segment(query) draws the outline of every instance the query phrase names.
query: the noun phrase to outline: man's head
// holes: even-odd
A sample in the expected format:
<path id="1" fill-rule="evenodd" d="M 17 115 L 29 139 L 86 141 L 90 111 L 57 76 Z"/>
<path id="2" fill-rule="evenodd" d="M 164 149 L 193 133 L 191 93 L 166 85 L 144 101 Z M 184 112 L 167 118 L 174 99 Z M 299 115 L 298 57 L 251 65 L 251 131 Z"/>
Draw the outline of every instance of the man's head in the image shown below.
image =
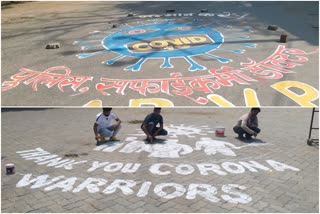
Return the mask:
<path id="1" fill-rule="evenodd" d="M 258 115 L 258 113 L 262 110 L 259 108 L 252 108 L 250 112 L 252 116 L 253 115 L 255 116 Z"/>
<path id="2" fill-rule="evenodd" d="M 160 114 L 161 112 L 161 108 L 159 107 L 155 107 L 153 112 L 156 114 Z"/>
<path id="3" fill-rule="evenodd" d="M 103 113 L 105 116 L 109 116 L 112 109 L 113 108 L 108 107 L 110 108 L 103 108 Z"/>

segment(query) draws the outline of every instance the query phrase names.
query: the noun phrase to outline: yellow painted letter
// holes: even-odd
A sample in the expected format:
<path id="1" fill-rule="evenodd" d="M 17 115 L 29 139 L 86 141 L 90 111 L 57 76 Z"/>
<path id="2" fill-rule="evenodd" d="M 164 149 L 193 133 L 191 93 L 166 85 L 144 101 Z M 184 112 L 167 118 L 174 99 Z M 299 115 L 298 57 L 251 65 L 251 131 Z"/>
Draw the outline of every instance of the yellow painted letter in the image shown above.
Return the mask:
<path id="1" fill-rule="evenodd" d="M 164 107 L 174 107 L 174 105 L 170 100 L 159 98 L 152 98 L 148 99 L 130 99 L 129 106 L 130 107 L 140 107 L 144 105 L 146 106 L 153 105 L 151 106 Z"/>
<path id="2" fill-rule="evenodd" d="M 234 105 L 222 97 L 222 96 L 214 94 L 210 94 L 206 97 L 210 100 L 216 104 L 221 107 L 234 107 Z"/>
<path id="3" fill-rule="evenodd" d="M 316 105 L 311 102 L 317 100 L 319 95 L 319 91 L 313 87 L 304 83 L 299 82 L 295 81 L 281 81 L 283 82 L 278 82 L 272 85 L 271 86 L 271 87 L 285 95 L 300 105 L 306 107 L 316 107 Z M 295 87 L 300 89 L 304 91 L 305 93 L 301 95 L 299 95 L 293 92 L 288 88 Z"/>
<path id="4" fill-rule="evenodd" d="M 259 101 L 257 97 L 256 91 L 252 89 L 248 88 L 245 88 L 243 91 L 245 99 L 246 105 L 248 107 L 259 107 L 260 105 Z"/>

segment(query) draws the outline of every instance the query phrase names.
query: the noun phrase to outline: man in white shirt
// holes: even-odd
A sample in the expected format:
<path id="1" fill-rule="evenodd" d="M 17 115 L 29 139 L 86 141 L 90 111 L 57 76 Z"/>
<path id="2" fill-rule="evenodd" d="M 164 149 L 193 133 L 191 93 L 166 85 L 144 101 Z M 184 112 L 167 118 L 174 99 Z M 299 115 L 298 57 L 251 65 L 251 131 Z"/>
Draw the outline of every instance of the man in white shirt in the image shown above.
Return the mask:
<path id="1" fill-rule="evenodd" d="M 110 141 L 121 141 L 115 137 L 119 131 L 121 127 L 121 121 L 116 114 L 115 114 L 111 112 L 112 108 L 103 108 L 102 112 L 96 115 L 96 121 L 94 124 L 93 128 L 95 135 L 95 139 L 100 142 L 101 137 L 110 137 Z M 115 122 L 117 123 L 112 124 L 113 120 L 117 121 Z"/>
<path id="2" fill-rule="evenodd" d="M 236 126 L 233 128 L 234 132 L 238 134 L 238 138 L 242 140 L 245 137 L 242 135 L 245 135 L 246 139 L 252 139 L 252 136 L 257 136 L 257 134 L 259 134 L 261 130 L 258 127 L 258 120 L 257 116 L 260 111 L 261 111 L 260 108 L 252 108 L 250 112 L 241 116 Z"/>

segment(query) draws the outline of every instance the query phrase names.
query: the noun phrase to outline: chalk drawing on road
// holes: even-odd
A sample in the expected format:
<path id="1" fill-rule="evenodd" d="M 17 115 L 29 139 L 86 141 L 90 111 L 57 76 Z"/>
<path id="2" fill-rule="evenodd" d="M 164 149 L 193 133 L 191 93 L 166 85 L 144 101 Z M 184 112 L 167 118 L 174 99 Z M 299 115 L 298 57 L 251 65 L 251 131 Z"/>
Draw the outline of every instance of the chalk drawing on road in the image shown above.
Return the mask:
<path id="1" fill-rule="evenodd" d="M 168 132 L 168 136 L 173 138 L 177 138 L 180 136 L 184 136 L 189 138 L 193 138 L 198 135 L 201 136 L 205 136 L 209 133 L 214 133 L 214 130 L 205 125 L 199 126 L 191 125 L 187 125 L 183 124 L 177 125 L 170 124 L 164 127 Z M 136 134 L 130 134 L 133 136 L 143 136 L 145 135 L 143 131 L 141 129 L 137 129 L 138 133 Z"/>
<path id="2" fill-rule="evenodd" d="M 216 60 L 221 63 L 228 63 L 233 60 L 212 54 L 212 52 L 221 51 L 225 51 L 240 54 L 244 53 L 246 49 L 236 49 L 222 48 L 221 46 L 225 44 L 237 45 L 248 48 L 255 48 L 257 44 L 242 42 L 245 40 L 249 40 L 250 36 L 242 34 L 253 32 L 249 29 L 233 30 L 232 26 L 216 21 L 210 22 L 210 24 L 201 24 L 201 19 L 194 19 L 190 22 L 184 23 L 176 23 L 171 19 L 167 19 L 162 22 L 156 19 L 136 23 L 139 25 L 133 26 L 126 24 L 121 25 L 122 29 L 112 33 L 95 31 L 95 35 L 90 36 L 91 40 L 79 40 L 74 42 L 74 45 L 82 45 L 88 43 L 100 43 L 81 47 L 82 50 L 99 49 L 99 51 L 88 53 L 83 53 L 76 55 L 80 59 L 87 58 L 109 52 L 113 52 L 119 55 L 114 58 L 101 63 L 111 65 L 117 61 L 127 57 L 137 58 L 138 60 L 135 64 L 128 66 L 123 70 L 139 71 L 144 63 L 150 59 L 162 59 L 163 63 L 159 68 L 171 68 L 175 67 L 171 63 L 171 59 L 178 58 L 184 58 L 190 64 L 189 71 L 206 70 L 207 68 L 199 64 L 190 57 L 199 56 L 204 56 Z"/>
<path id="3" fill-rule="evenodd" d="M 207 155 L 215 155 L 220 154 L 226 156 L 237 156 L 233 150 L 239 150 L 245 147 L 260 146 L 265 146 L 265 144 L 252 144 L 241 146 L 237 146 L 229 142 L 219 141 L 205 136 L 212 133 L 212 131 L 208 131 L 205 134 L 202 129 L 207 130 L 211 129 L 206 126 L 199 126 L 198 128 L 191 126 L 186 126 L 183 124 L 176 126 L 171 124 L 170 126 L 165 128 L 168 132 L 168 136 L 169 138 L 164 141 L 158 142 L 154 144 L 148 144 L 142 139 L 140 139 L 136 136 L 146 136 L 140 129 L 137 134 L 129 134 L 129 137 L 126 138 L 123 143 L 104 145 L 99 146 L 94 149 L 95 151 L 112 152 L 117 150 L 121 153 L 140 153 L 144 152 L 149 153 L 148 157 L 165 158 L 179 158 L 184 155 L 187 155 L 194 152 L 194 150 L 203 151 Z M 179 143 L 177 142 L 181 141 L 180 137 L 183 136 L 190 138 L 199 137 L 200 135 L 200 140 L 194 142 L 194 146 Z"/>
<path id="4" fill-rule="evenodd" d="M 149 157 L 166 158 L 180 158 L 181 155 L 185 155 L 193 152 L 193 151 L 192 147 L 184 144 L 179 144 L 177 139 L 169 139 L 164 143 L 151 144 L 147 144 L 143 141 L 137 139 L 137 137 L 129 137 L 125 140 L 131 142 L 127 144 L 125 144 L 127 145 L 118 152 L 127 153 L 135 153 L 146 152 L 151 153 L 147 156 Z"/>
<path id="5" fill-rule="evenodd" d="M 205 137 L 201 138 L 200 137 L 200 141 L 197 141 L 195 150 L 202 150 L 203 147 L 204 149 L 205 154 L 210 155 L 215 155 L 216 153 L 220 153 L 227 156 L 236 156 L 236 153 L 231 149 L 240 149 L 244 147 L 253 146 L 260 146 L 264 144 L 251 144 L 243 146 L 238 147 L 233 144 L 228 142 L 220 141 Z"/>

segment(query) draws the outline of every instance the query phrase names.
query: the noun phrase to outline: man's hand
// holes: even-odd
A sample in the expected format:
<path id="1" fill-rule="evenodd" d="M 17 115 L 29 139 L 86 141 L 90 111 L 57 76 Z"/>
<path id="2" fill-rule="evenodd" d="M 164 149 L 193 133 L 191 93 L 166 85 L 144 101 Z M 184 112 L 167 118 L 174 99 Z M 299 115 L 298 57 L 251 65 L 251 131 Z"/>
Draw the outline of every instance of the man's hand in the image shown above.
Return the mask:
<path id="1" fill-rule="evenodd" d="M 152 142 L 154 138 L 152 135 L 148 135 L 148 139 Z"/>
<path id="2" fill-rule="evenodd" d="M 255 133 L 253 135 L 254 137 L 258 137 L 256 136 L 259 134 Z"/>
<path id="3" fill-rule="evenodd" d="M 100 141 L 100 137 L 101 136 L 97 135 L 95 136 L 95 140 Z"/>

